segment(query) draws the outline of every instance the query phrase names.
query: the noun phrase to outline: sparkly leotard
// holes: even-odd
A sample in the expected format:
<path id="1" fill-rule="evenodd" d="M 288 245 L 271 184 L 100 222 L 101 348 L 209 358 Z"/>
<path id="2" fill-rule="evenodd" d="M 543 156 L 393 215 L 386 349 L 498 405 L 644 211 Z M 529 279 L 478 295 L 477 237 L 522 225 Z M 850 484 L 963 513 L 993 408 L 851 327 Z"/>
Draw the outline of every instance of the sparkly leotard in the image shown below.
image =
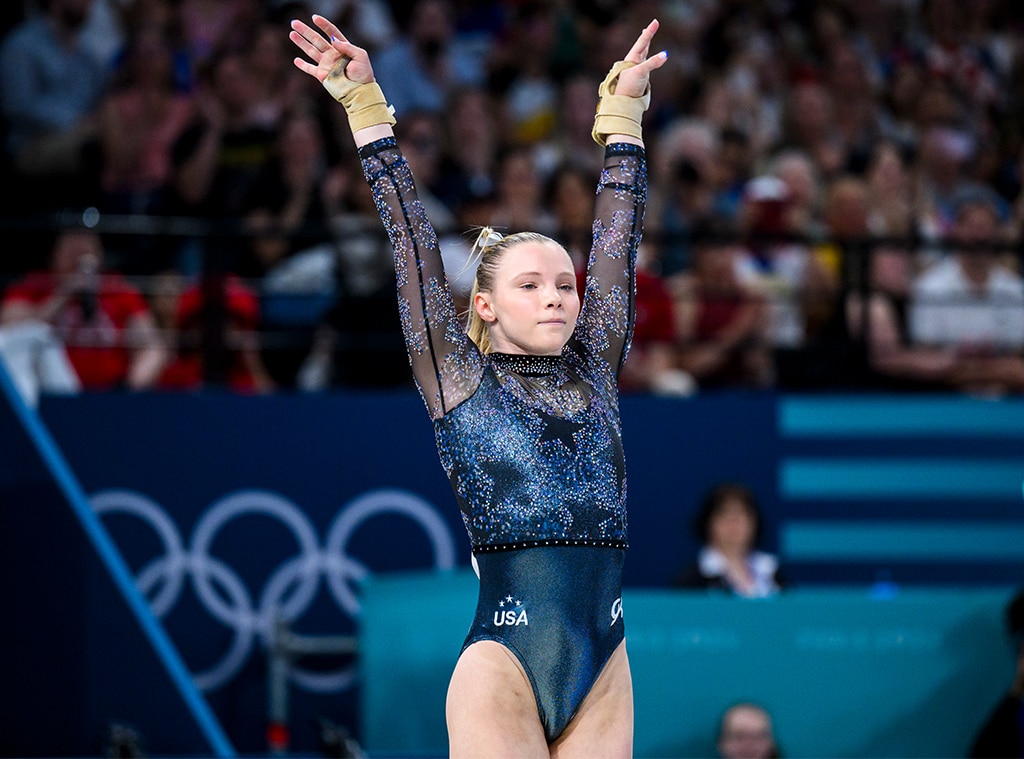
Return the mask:
<path id="1" fill-rule="evenodd" d="M 359 148 L 363 169 L 394 250 L 400 315 L 415 380 L 434 422 L 440 458 L 452 484 L 469 535 L 481 582 L 477 614 L 464 646 L 480 640 L 498 640 L 518 657 L 532 683 L 540 717 L 550 742 L 559 737 L 623 637 L 621 598 L 622 558 L 627 544 L 625 475 L 616 383 L 630 343 L 635 296 L 634 269 L 646 195 L 646 166 L 641 146 L 609 144 L 596 196 L 594 235 L 580 317 L 574 334 L 560 356 L 483 355 L 465 333 L 445 278 L 437 238 L 417 197 L 411 172 L 392 137 Z"/>

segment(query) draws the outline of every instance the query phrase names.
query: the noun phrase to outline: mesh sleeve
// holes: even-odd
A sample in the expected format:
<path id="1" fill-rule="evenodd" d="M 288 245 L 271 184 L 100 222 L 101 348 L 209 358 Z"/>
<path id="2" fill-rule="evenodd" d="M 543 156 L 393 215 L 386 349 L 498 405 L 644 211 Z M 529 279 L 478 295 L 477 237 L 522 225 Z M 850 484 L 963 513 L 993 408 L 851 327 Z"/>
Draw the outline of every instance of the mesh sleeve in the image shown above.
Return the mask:
<path id="1" fill-rule="evenodd" d="M 363 170 L 392 247 L 398 295 L 398 307 L 406 345 L 415 381 L 433 419 L 438 419 L 471 395 L 479 384 L 483 367 L 482 356 L 467 335 L 456 309 L 444 270 L 437 236 L 418 197 L 411 171 L 393 136 L 363 146 L 359 150 Z"/>
<path id="2" fill-rule="evenodd" d="M 593 230 L 593 243 L 588 262 L 583 304 L 575 337 L 581 349 L 600 361 L 614 376 L 618 376 L 629 350 L 635 314 L 635 270 L 638 247 L 640 243 L 647 192 L 645 153 L 642 147 L 624 143 L 616 143 L 606 147 L 605 164 L 598 183 Z"/>

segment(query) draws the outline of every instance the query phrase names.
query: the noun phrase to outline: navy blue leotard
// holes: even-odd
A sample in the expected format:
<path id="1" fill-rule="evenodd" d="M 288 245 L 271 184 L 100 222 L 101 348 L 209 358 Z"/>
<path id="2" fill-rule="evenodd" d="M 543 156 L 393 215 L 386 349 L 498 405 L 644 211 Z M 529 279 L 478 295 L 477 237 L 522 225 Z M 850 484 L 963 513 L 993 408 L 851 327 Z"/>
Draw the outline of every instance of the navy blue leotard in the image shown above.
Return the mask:
<path id="1" fill-rule="evenodd" d="M 459 503 L 481 581 L 477 612 L 463 648 L 481 640 L 497 640 L 517 656 L 529 678 L 549 743 L 561 735 L 624 635 L 621 601 L 622 561 L 627 544 L 626 479 L 616 385 L 631 339 L 635 299 L 635 264 L 646 198 L 646 168 L 643 147 L 626 144 L 609 144 L 597 191 L 593 239 L 582 306 L 576 330 L 560 356 L 483 355 L 466 334 L 445 278 L 437 237 L 417 196 L 411 172 L 393 137 L 360 147 L 361 164 L 393 247 L 400 315 L 415 381 L 433 420 L 440 458 Z"/>

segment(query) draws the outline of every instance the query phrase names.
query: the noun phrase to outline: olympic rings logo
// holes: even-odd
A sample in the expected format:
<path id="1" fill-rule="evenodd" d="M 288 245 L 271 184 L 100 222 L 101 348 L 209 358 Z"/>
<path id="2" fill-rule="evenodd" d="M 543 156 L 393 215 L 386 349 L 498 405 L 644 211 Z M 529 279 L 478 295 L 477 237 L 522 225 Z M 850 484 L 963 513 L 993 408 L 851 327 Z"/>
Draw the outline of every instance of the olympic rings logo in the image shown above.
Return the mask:
<path id="1" fill-rule="evenodd" d="M 292 623 L 303 615 L 318 593 L 322 577 L 338 609 L 356 619 L 361 609 L 354 587 L 371 575 L 370 569 L 347 553 L 348 542 L 360 524 L 380 515 L 394 515 L 412 520 L 422 530 L 430 544 L 435 570 L 453 569 L 456 559 L 453 535 L 432 504 L 405 490 L 381 489 L 366 492 L 344 505 L 335 516 L 322 544 L 314 526 L 303 511 L 281 495 L 259 490 L 236 491 L 218 500 L 201 515 L 187 548 L 173 520 L 155 501 L 135 491 L 108 488 L 91 496 L 94 511 L 101 516 L 122 513 L 144 521 L 157 535 L 164 552 L 141 567 L 135 576 L 136 586 L 149 603 L 155 616 L 161 620 L 176 607 L 188 580 L 197 599 L 213 618 L 233 631 L 232 645 L 220 660 L 206 670 L 192 674 L 198 688 L 210 692 L 230 682 L 244 666 L 257 642 L 269 646 L 276 622 Z M 211 553 L 213 541 L 230 522 L 248 514 L 277 520 L 291 532 L 299 551 L 272 571 L 257 596 L 229 564 Z M 293 664 L 290 675 L 293 683 L 311 692 L 334 693 L 348 689 L 356 678 L 353 664 L 334 671 L 312 673 Z"/>

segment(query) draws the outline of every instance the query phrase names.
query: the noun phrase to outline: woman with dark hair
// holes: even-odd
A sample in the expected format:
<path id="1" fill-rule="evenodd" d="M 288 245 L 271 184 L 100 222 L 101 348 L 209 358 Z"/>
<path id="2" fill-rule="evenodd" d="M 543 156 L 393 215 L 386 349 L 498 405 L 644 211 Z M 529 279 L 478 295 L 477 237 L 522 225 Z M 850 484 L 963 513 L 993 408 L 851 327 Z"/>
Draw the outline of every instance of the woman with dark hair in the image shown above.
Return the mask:
<path id="1" fill-rule="evenodd" d="M 673 585 L 679 588 L 724 590 L 745 597 L 766 597 L 779 592 L 784 586 L 776 556 L 758 549 L 761 534 L 762 520 L 756 497 L 750 489 L 740 483 L 726 482 L 713 487 L 706 496 L 694 521 L 694 527 L 701 547 L 695 560 L 675 577 Z"/>

